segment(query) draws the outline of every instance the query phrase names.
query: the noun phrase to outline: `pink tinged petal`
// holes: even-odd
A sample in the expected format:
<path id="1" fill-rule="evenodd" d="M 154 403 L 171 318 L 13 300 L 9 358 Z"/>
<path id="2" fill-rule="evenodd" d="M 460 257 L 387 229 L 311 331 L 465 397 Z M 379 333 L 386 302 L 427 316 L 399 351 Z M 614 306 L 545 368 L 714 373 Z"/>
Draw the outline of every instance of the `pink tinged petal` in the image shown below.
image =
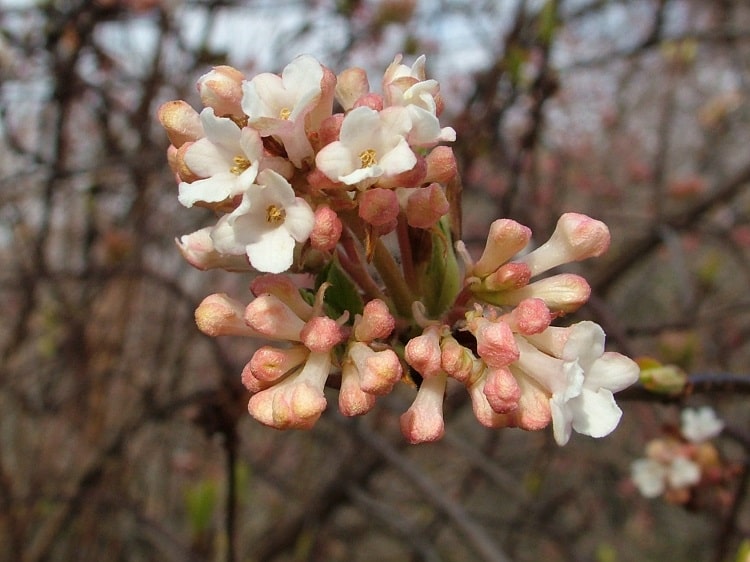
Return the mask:
<path id="1" fill-rule="evenodd" d="M 271 273 L 280 273 L 287 270 L 291 267 L 293 260 L 295 241 L 285 229 L 278 228 L 261 234 L 260 239 L 246 246 L 246 252 L 252 266 L 259 271 Z"/>
<path id="2" fill-rule="evenodd" d="M 472 274 L 481 277 L 485 277 L 497 269 L 526 246 L 531 238 L 531 230 L 511 219 L 498 219 L 492 223 L 486 245 L 482 255 L 474 266 Z"/>
<path id="3" fill-rule="evenodd" d="M 486 376 L 487 378 L 483 391 L 487 398 L 489 403 L 493 410 L 499 413 L 509 413 L 517 409 L 521 395 L 521 389 L 509 369 L 504 367 L 488 369 Z"/>
<path id="4" fill-rule="evenodd" d="M 232 335 L 250 337 L 258 337 L 260 333 L 247 325 L 244 321 L 244 305 L 222 293 L 210 295 L 203 300 L 195 311 L 195 321 L 198 328 L 207 335 L 212 336 Z"/>
<path id="5" fill-rule="evenodd" d="M 289 306 L 273 295 L 261 295 L 251 302 L 246 308 L 244 314 L 244 319 L 247 325 L 267 337 L 278 340 L 300 341 L 300 334 L 305 324 L 292 310 Z"/>
<path id="6" fill-rule="evenodd" d="M 264 390 L 251 397 L 248 406 L 249 413 L 263 424 L 279 429 L 308 429 L 312 427 L 326 408 L 326 401 L 323 390 L 331 365 L 329 354 L 312 353 L 302 369 L 275 386 Z"/>
<path id="7" fill-rule="evenodd" d="M 404 353 L 407 363 L 424 377 L 428 378 L 436 376 L 442 373 L 442 364 L 440 342 L 440 328 L 437 326 L 430 326 L 424 330 L 423 334 L 413 338 L 406 344 Z"/>
<path id="8" fill-rule="evenodd" d="M 569 383 L 579 381 L 577 390 L 580 392 L 582 381 L 580 377 L 576 378 L 574 371 L 565 372 L 565 362 L 544 353 L 532 345 L 524 338 L 519 336 L 515 339 L 520 353 L 518 359 L 513 365 L 521 370 L 540 384 L 552 394 L 561 396 L 574 391 L 569 388 Z"/>
<path id="9" fill-rule="evenodd" d="M 224 254 L 233 255 L 239 255 L 246 256 L 246 251 L 245 244 L 237 239 L 236 232 L 234 226 L 230 220 L 231 215 L 224 215 L 217 223 L 210 232 L 211 239 L 216 250 Z"/>
<path id="10" fill-rule="evenodd" d="M 244 255 L 227 255 L 217 252 L 214 247 L 210 234 L 213 227 L 207 227 L 187 235 L 183 235 L 180 239 L 176 239 L 177 246 L 188 263 L 199 270 L 207 270 L 217 268 L 238 272 L 251 270 L 250 265 Z"/>
<path id="11" fill-rule="evenodd" d="M 595 390 L 601 388 L 606 389 L 612 392 L 618 392 L 632 385 L 639 380 L 640 369 L 634 361 L 627 357 L 615 352 L 605 352 L 597 360 L 593 362 L 590 368 L 586 374 L 585 387 Z"/>
<path id="12" fill-rule="evenodd" d="M 605 389 L 594 391 L 584 387 L 582 393 L 572 400 L 568 401 L 567 405 L 572 415 L 572 427 L 576 432 L 596 438 L 604 437 L 612 432 L 617 426 L 622 415 L 622 411 L 617 405 L 611 392 Z"/>
<path id="13" fill-rule="evenodd" d="M 247 363 L 243 369 L 241 376 L 241 381 L 244 387 L 252 394 L 257 393 L 276 384 L 276 381 L 262 381 L 255 377 L 255 376 L 250 368 L 250 363 Z"/>
<path id="14" fill-rule="evenodd" d="M 370 411 L 374 406 L 376 402 L 376 396 L 366 392 L 361 389 L 357 369 L 353 363 L 345 363 L 342 369 L 342 380 L 339 395 L 339 408 L 342 414 L 346 416 L 353 416 L 362 415 Z"/>
<path id="15" fill-rule="evenodd" d="M 424 380 L 413 403 L 407 411 L 401 416 L 400 421 L 401 430 L 408 442 L 412 444 L 437 441 L 444 436 L 443 402 L 446 386 L 447 376 L 444 374 Z"/>
<path id="16" fill-rule="evenodd" d="M 265 382 L 275 382 L 282 378 L 291 371 L 302 365 L 305 361 L 310 353 L 308 349 L 299 345 L 286 349 L 275 348 L 270 346 L 264 346 L 260 348 L 254 353 L 248 366 L 252 374 L 257 380 Z"/>
<path id="17" fill-rule="evenodd" d="M 309 320 L 305 325 L 300 334 L 300 338 L 303 344 L 313 352 L 321 353 L 326 352 L 330 352 L 334 346 L 344 341 L 345 335 L 340 325 L 334 320 L 328 317 L 322 316 L 316 316 Z"/>
<path id="18" fill-rule="evenodd" d="M 355 185 L 365 183 L 364 188 L 375 183 L 376 179 L 383 174 L 383 169 L 377 165 L 367 167 L 359 168 L 348 174 L 337 178 L 340 181 L 348 185 Z"/>

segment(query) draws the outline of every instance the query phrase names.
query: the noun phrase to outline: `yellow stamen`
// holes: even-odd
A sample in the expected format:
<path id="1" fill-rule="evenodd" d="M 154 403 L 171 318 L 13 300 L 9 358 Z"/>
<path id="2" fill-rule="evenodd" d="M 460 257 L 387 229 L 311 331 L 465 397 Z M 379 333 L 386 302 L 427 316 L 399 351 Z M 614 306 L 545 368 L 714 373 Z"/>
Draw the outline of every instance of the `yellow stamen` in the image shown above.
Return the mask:
<path id="1" fill-rule="evenodd" d="M 238 155 L 233 158 L 234 166 L 230 167 L 230 172 L 235 175 L 240 175 L 251 166 L 251 162 L 247 159 Z"/>
<path id="2" fill-rule="evenodd" d="M 289 119 L 289 118 L 291 114 L 291 110 L 285 107 L 280 110 L 279 114 L 279 118 L 285 120 Z"/>
<path id="3" fill-rule="evenodd" d="M 362 168 L 371 167 L 377 163 L 377 152 L 373 149 L 367 149 L 360 153 L 359 156 L 361 163 Z"/>
<path id="4" fill-rule="evenodd" d="M 266 219 L 269 224 L 276 225 L 284 221 L 286 214 L 284 208 L 280 208 L 272 204 L 267 207 L 266 212 Z"/>

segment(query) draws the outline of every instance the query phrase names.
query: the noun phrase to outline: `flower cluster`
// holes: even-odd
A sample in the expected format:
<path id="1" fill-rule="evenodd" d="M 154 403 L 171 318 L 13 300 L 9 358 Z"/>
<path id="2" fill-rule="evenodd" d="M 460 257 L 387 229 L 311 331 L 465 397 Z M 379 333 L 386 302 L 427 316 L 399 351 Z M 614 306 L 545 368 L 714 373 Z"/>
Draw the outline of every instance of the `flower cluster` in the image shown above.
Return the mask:
<path id="1" fill-rule="evenodd" d="M 724 424 L 711 407 L 703 407 L 699 409 L 686 409 L 682 411 L 679 435 L 651 440 L 646 447 L 646 457 L 638 459 L 631 464 L 631 476 L 634 483 L 644 497 L 653 498 L 663 495 L 671 503 L 683 504 L 689 501 L 695 487 L 705 480 L 716 480 L 721 474 L 721 465 L 718 452 L 710 440 L 719 435 L 724 428 Z"/>
<path id="2" fill-rule="evenodd" d="M 551 326 L 556 319 L 579 308 L 589 297 L 590 287 L 581 276 L 565 273 L 539 277 L 559 265 L 601 255 L 609 247 L 610 233 L 602 222 L 574 212 L 562 215 L 550 240 L 532 250 L 531 231 L 513 220 L 499 219 L 492 224 L 485 249 L 476 262 L 460 240 L 460 184 L 453 150 L 445 144 L 455 140 L 455 131 L 439 123 L 443 103 L 438 83 L 426 77 L 424 56 L 407 66 L 399 55 L 385 71 L 379 92 L 372 90 L 364 70 L 350 67 L 337 75 L 310 56 L 301 55 L 277 74 L 263 73 L 247 79 L 233 67 L 219 66 L 200 78 L 197 88 L 205 108 L 199 113 L 182 100 L 165 103 L 158 112 L 169 138 L 168 160 L 179 185 L 178 199 L 185 207 L 204 206 L 218 214 L 217 222 L 176 241 L 186 260 L 196 268 L 258 273 L 250 284 L 253 298 L 248 305 L 223 294 L 209 295 L 196 310 L 197 325 L 205 334 L 245 336 L 274 342 L 257 349 L 241 376 L 251 395 L 248 412 L 262 423 L 277 428 L 310 428 L 326 407 L 325 386 L 339 386 L 339 409 L 347 416 L 362 415 L 401 381 L 414 381 L 418 389 L 413 403 L 400 419 L 403 433 L 410 443 L 438 440 L 444 432 L 443 403 L 448 383 L 465 386 L 478 421 L 486 426 L 539 430 L 551 424 L 556 442 L 565 445 L 573 431 L 598 438 L 613 432 L 622 414 L 612 394 L 637 381 L 639 369 L 632 360 L 605 349 L 605 332 L 588 320 L 565 327 Z"/>

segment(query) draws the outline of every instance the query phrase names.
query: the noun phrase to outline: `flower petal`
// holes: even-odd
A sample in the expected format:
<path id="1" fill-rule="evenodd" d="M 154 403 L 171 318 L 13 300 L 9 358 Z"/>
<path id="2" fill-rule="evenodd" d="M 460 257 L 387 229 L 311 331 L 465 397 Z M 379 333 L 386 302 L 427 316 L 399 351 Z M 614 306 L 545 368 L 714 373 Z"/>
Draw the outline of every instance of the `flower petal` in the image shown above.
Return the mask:
<path id="1" fill-rule="evenodd" d="M 597 392 L 584 388 L 581 395 L 571 400 L 567 403 L 573 415 L 572 426 L 575 431 L 582 434 L 597 438 L 603 437 L 611 433 L 617 426 L 622 415 L 622 411 L 617 405 L 611 392 L 605 389 L 601 389 Z"/>
<path id="2" fill-rule="evenodd" d="M 260 271 L 271 273 L 280 273 L 286 271 L 292 264 L 295 244 L 295 240 L 291 236 L 284 228 L 277 228 L 261 234 L 259 240 L 247 245 L 246 250 L 249 259 L 253 267 Z"/>
<path id="3" fill-rule="evenodd" d="M 615 352 L 605 352 L 597 360 L 593 362 L 587 374 L 584 386 L 591 389 L 605 388 L 614 393 L 624 389 L 638 381 L 640 370 L 637 364 L 627 357 Z"/>

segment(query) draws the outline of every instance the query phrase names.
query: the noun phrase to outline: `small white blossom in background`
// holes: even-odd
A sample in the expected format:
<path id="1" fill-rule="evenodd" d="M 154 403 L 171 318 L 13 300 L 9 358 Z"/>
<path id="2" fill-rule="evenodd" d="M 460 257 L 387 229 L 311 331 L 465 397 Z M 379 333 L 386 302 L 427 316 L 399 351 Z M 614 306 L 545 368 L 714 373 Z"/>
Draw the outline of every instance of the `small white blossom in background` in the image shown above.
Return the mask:
<path id="1" fill-rule="evenodd" d="M 681 433 L 687 440 L 693 443 L 699 443 L 710 440 L 720 434 L 724 427 L 724 422 L 718 418 L 715 411 L 709 406 L 705 406 L 697 409 L 686 409 L 681 412 Z"/>
<path id="2" fill-rule="evenodd" d="M 646 457 L 631 462 L 631 479 L 642 495 L 647 498 L 654 498 L 664 495 L 668 502 L 683 504 L 691 499 L 694 489 L 703 482 L 717 481 L 722 473 L 718 450 L 709 440 L 719 435 L 724 427 L 723 421 L 719 419 L 713 409 L 707 406 L 697 409 L 686 409 L 681 412 L 681 435 L 650 440 L 646 447 Z"/>
<path id="3" fill-rule="evenodd" d="M 444 435 L 443 403 L 450 378 L 467 388 L 477 420 L 488 428 L 515 427 L 534 432 L 552 425 L 554 439 L 563 446 L 574 432 L 600 439 L 615 430 L 622 415 L 613 395 L 637 381 L 640 369 L 631 359 L 605 348 L 605 331 L 587 320 L 565 328 L 552 326 L 559 317 L 579 309 L 592 292 L 584 277 L 568 273 L 543 276 L 554 267 L 603 255 L 611 239 L 606 224 L 582 214 L 565 213 L 548 241 L 529 253 L 532 230 L 510 219 L 497 219 L 491 226 L 483 253 L 476 261 L 460 240 L 458 164 L 449 143 L 456 139 L 455 129 L 439 124 L 444 103 L 438 82 L 427 77 L 425 56 L 418 57 L 409 67 L 399 54 L 377 82 L 382 91 L 373 91 L 363 68 L 347 68 L 337 75 L 309 55 L 300 55 L 278 74 L 264 73 L 248 78 L 230 66 L 215 67 L 197 81 L 203 109 L 198 111 L 180 99 L 162 104 L 157 114 L 171 142 L 166 157 L 178 183 L 178 199 L 185 207 L 207 207 L 218 215 L 216 223 L 177 238 L 178 248 L 189 263 L 200 270 L 221 269 L 249 277 L 252 296 L 247 303 L 221 293 L 207 296 L 195 312 L 197 327 L 209 336 L 234 336 L 264 340 L 242 372 L 241 379 L 250 394 L 248 412 L 263 424 L 280 429 L 309 429 L 328 407 L 324 389 L 331 374 L 340 378 L 338 408 L 346 416 L 363 415 L 404 380 L 418 383 L 414 401 L 400 419 L 401 431 L 411 444 L 438 440 Z M 662 486 L 685 485 L 690 479 L 690 468 L 678 459 L 671 465 L 641 465 L 639 478 L 652 495 Z M 709 435 L 710 420 L 689 419 L 694 435 Z"/>

